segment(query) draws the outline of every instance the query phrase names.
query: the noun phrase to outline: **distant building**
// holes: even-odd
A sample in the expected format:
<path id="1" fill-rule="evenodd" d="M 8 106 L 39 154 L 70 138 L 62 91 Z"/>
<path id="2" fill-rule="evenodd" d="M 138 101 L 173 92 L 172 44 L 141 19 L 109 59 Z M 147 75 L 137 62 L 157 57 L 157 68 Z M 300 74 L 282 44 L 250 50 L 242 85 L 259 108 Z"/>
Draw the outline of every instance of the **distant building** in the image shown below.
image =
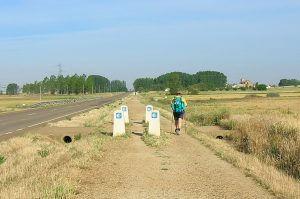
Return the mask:
<path id="1" fill-rule="evenodd" d="M 241 78 L 240 83 L 242 86 L 243 84 L 243 87 L 249 88 L 253 88 L 254 86 L 254 84 L 249 80 L 248 80 Z"/>
<path id="2" fill-rule="evenodd" d="M 267 89 L 276 88 L 278 86 L 269 84 L 268 86 L 267 84 Z"/>
<path id="3" fill-rule="evenodd" d="M 236 88 L 254 88 L 255 86 L 252 82 L 252 81 L 244 79 L 245 78 L 241 78 L 239 83 L 237 84 L 233 84 L 233 86 L 231 87 Z"/>

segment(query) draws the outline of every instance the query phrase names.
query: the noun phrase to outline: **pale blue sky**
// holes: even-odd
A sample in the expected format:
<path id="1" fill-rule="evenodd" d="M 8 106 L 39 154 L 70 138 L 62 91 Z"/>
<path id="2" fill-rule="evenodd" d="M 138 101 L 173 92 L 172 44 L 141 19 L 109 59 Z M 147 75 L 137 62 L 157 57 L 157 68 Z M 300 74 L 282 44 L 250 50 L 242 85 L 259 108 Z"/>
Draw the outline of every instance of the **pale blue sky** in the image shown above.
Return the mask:
<path id="1" fill-rule="evenodd" d="M 63 66 L 64 74 L 82 73 L 103 75 L 113 79 L 125 79 L 130 85 L 135 78 L 145 76 L 155 76 L 166 72 L 179 71 L 192 73 L 201 70 L 216 70 L 224 72 L 228 77 L 230 82 L 235 82 L 242 76 L 249 79 L 266 83 L 277 83 L 282 78 L 300 78 L 300 1 L 296 0 L 222 0 L 112 0 L 108 1 L 92 0 L 0 0 L 0 85 L 12 82 L 23 83 L 42 79 L 45 75 L 57 74 L 57 66 L 60 62 Z"/>

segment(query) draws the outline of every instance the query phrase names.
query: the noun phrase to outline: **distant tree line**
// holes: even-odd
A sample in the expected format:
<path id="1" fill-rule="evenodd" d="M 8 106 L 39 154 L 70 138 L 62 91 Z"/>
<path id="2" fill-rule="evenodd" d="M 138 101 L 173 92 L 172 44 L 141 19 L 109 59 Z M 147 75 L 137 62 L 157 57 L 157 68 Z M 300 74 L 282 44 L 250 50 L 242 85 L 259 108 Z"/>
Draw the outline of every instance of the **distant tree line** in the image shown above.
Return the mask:
<path id="1" fill-rule="evenodd" d="M 188 90 L 192 92 L 194 91 L 201 90 L 201 91 L 208 90 L 225 89 L 227 82 L 227 77 L 223 73 L 215 71 L 201 71 L 195 74 L 191 74 L 179 72 L 173 72 L 162 75 L 156 78 L 139 78 L 135 80 L 133 85 L 135 90 L 140 92 L 155 91 L 161 91 L 166 89 L 170 89 L 170 93 L 173 94 L 180 90 Z"/>
<path id="2" fill-rule="evenodd" d="M 91 75 L 87 77 L 86 75 L 78 75 L 76 74 L 72 76 L 55 76 L 53 75 L 49 77 L 45 77 L 42 81 L 36 81 L 33 83 L 24 84 L 23 89 L 23 93 L 32 94 L 37 94 L 41 91 L 42 93 L 57 94 L 69 94 L 92 93 L 116 92 L 127 92 L 128 90 L 126 86 L 126 81 L 115 80 L 111 81 L 105 77 L 97 75 Z"/>
<path id="3" fill-rule="evenodd" d="M 296 86 L 300 85 L 300 80 L 294 79 L 281 79 L 279 83 L 279 86 Z"/>

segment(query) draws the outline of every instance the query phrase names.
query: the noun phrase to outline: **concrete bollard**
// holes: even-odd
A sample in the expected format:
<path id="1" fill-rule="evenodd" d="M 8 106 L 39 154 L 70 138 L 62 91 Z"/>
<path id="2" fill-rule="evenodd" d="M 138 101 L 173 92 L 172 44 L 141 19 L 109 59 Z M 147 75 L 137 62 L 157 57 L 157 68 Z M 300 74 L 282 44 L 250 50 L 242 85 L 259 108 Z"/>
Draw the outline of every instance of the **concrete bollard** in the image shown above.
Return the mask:
<path id="1" fill-rule="evenodd" d="M 124 135 L 126 133 L 125 130 L 125 123 L 124 116 L 122 111 L 116 111 L 115 110 L 114 115 L 113 137 L 118 136 Z"/>
<path id="2" fill-rule="evenodd" d="M 158 111 L 153 111 L 151 114 L 151 118 L 149 122 L 149 135 L 160 136 L 160 112 Z"/>
<path id="3" fill-rule="evenodd" d="M 126 124 L 130 123 L 129 122 L 129 113 L 128 106 L 121 106 L 121 110 L 123 113 L 124 119 Z"/>
<path id="4" fill-rule="evenodd" d="M 153 110 L 153 106 L 151 105 L 147 105 L 146 108 L 146 113 L 145 122 L 148 123 L 150 122 L 151 116 Z"/>

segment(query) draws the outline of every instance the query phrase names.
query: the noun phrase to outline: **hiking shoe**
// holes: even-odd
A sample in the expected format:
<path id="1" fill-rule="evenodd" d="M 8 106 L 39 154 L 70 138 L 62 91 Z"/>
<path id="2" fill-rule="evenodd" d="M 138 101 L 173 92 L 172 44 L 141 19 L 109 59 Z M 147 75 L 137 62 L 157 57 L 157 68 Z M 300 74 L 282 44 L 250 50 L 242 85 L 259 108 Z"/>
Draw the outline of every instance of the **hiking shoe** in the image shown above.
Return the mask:
<path id="1" fill-rule="evenodd" d="M 180 129 L 176 129 L 175 132 L 177 135 L 180 135 Z"/>

